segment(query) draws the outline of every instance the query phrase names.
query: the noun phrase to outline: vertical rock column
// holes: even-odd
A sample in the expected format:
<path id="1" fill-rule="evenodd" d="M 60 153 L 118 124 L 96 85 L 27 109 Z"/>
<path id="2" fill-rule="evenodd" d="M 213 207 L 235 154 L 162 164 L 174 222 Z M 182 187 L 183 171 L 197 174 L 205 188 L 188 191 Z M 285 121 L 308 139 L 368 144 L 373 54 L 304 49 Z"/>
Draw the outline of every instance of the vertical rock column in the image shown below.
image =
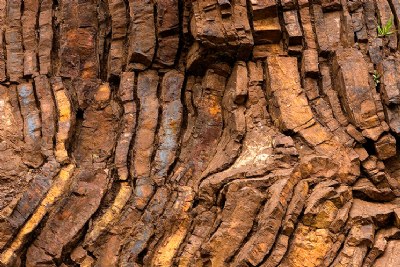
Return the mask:
<path id="1" fill-rule="evenodd" d="M 180 30 L 179 19 L 180 21 L 179 6 L 180 4 L 178 0 L 159 0 L 156 2 L 157 18 L 157 23 L 156 27 L 157 31 L 157 39 L 158 47 L 155 59 L 155 63 L 163 67 L 170 67 L 174 65 L 179 45 L 179 34 Z"/>
<path id="2" fill-rule="evenodd" d="M 128 170 L 128 157 L 132 139 L 135 130 L 137 110 L 136 103 L 134 100 L 135 73 L 131 72 L 124 72 L 121 76 L 119 91 L 119 97 L 122 102 L 124 115 L 123 113 L 122 131 L 119 138 L 116 148 L 115 155 L 115 163 L 118 173 L 119 179 L 124 181 L 128 180 L 129 171 Z"/>
<path id="3" fill-rule="evenodd" d="M 40 105 L 40 110 L 42 126 L 41 132 L 42 136 L 42 153 L 49 158 L 53 159 L 54 155 L 53 144 L 56 132 L 57 117 L 55 104 L 53 98 L 53 92 L 50 83 L 49 79 L 44 75 L 40 75 L 34 78 L 36 92 Z"/>
<path id="4" fill-rule="evenodd" d="M 6 46 L 7 54 L 7 74 L 11 82 L 12 81 L 17 81 L 23 76 L 24 64 L 24 56 L 22 42 L 22 36 L 21 13 L 21 1 L 7 0 L 7 25 L 5 33 Z"/>
<path id="5" fill-rule="evenodd" d="M 160 127 L 158 133 L 158 145 L 152 165 L 151 172 L 152 179 L 154 183 L 160 186 L 164 184 L 170 170 L 171 165 L 174 163 L 178 148 L 183 116 L 183 106 L 181 102 L 181 95 L 184 77 L 180 72 L 172 70 L 166 73 L 163 78 L 161 86 L 161 98 L 160 96 L 162 110 L 160 116 Z"/>
<path id="6" fill-rule="evenodd" d="M 4 37 L 4 33 L 6 29 L 6 24 L 7 16 L 6 18 L 7 13 L 6 6 L 6 0 L 1 0 L 0 3 L 0 53 L 0 82 L 5 81 L 7 77 L 6 76 L 6 59 L 5 61 L 6 52 L 4 49 L 5 40 Z"/>
<path id="7" fill-rule="evenodd" d="M 51 80 L 51 84 L 56 104 L 58 119 L 55 150 L 55 155 L 58 162 L 62 163 L 68 161 L 69 157 L 68 153 L 70 137 L 71 137 L 75 120 L 72 113 L 72 107 L 69 96 L 63 84 L 62 79 L 58 77 Z"/>
<path id="8" fill-rule="evenodd" d="M 157 93 L 159 80 L 158 73 L 153 70 L 139 73 L 137 85 L 137 95 L 139 103 L 138 112 L 139 112 L 133 149 L 133 153 L 131 165 L 131 175 L 135 183 L 135 206 L 139 209 L 143 209 L 146 205 L 153 193 L 154 189 L 154 184 L 150 177 L 151 167 L 151 161 L 153 153 L 159 113 L 159 102 L 157 97 Z"/>
<path id="9" fill-rule="evenodd" d="M 108 78 L 112 75 L 116 76 L 120 75 L 124 67 L 126 62 L 124 57 L 126 53 L 124 46 L 126 43 L 126 38 L 128 26 L 127 12 L 127 8 L 124 0 L 113 0 L 108 2 L 108 6 L 110 11 L 111 19 L 111 45 L 108 58 Z"/>
<path id="10" fill-rule="evenodd" d="M 25 163 L 32 166 L 36 168 L 42 164 L 43 160 L 42 156 L 40 152 L 41 138 L 41 123 L 40 114 L 37 106 L 36 105 L 36 98 L 33 86 L 33 84 L 29 83 L 26 83 L 18 85 L 19 104 L 20 102 L 21 111 L 24 121 L 24 138 L 26 145 L 26 150 L 24 158 Z"/>
<path id="11" fill-rule="evenodd" d="M 53 47 L 53 5 L 53 1 L 49 0 L 43 0 L 40 2 L 39 23 L 39 37 L 37 50 L 39 62 L 39 66 L 40 74 L 44 75 L 52 73 L 52 66 L 51 55 Z"/>
<path id="12" fill-rule="evenodd" d="M 349 120 L 357 127 L 364 131 L 364 135 L 374 140 L 376 140 L 383 131 L 379 121 L 373 97 L 370 91 L 367 67 L 361 53 L 359 51 L 352 49 L 342 49 L 337 51 L 333 65 L 334 80 L 341 98 L 342 104 L 346 111 L 349 117 Z M 356 69 L 360 75 L 355 76 L 351 73 Z"/>
<path id="13" fill-rule="evenodd" d="M 129 0 L 130 16 L 130 34 L 128 38 L 128 43 L 129 47 L 128 49 L 127 66 L 128 70 L 142 70 L 147 68 L 151 65 L 155 53 L 156 43 L 156 39 L 154 15 L 154 5 L 153 0 Z"/>
<path id="14" fill-rule="evenodd" d="M 34 75 L 38 74 L 38 66 L 36 50 L 37 44 L 37 19 L 39 8 L 39 0 L 30 0 L 28 1 L 24 1 L 24 8 L 22 18 L 23 47 L 24 47 L 24 76 L 30 75 Z"/>

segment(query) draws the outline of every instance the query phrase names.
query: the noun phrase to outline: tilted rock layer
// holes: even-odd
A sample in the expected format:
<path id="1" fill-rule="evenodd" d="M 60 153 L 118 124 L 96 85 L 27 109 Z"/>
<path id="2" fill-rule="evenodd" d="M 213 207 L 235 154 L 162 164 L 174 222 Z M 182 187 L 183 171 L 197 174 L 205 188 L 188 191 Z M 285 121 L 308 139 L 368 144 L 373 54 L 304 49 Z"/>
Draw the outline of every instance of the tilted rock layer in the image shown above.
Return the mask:
<path id="1" fill-rule="evenodd" d="M 400 267 L 400 155 L 397 151 L 400 134 L 400 60 L 397 25 L 400 25 L 400 2 L 396 0 L 246 0 L 0 0 L 0 266 L 61 266 L 256 267 L 371 267 Z M 393 27 L 378 36 L 378 26 L 382 27 L 392 20 Z"/>

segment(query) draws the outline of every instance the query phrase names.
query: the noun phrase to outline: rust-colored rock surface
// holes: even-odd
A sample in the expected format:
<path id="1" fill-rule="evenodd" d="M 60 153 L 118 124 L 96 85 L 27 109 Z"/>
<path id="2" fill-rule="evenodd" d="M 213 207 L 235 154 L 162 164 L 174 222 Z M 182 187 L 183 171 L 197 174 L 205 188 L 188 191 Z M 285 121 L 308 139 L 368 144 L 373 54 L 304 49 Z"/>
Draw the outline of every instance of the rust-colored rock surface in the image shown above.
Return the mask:
<path id="1" fill-rule="evenodd" d="M 400 267 L 400 153 L 397 149 L 400 135 L 400 59 L 399 46 L 400 2 L 396 0 L 280 0 L 0 0 L 0 266 L 9 267 L 148 267 Z M 385 32 L 377 31 L 391 21 L 393 26 Z"/>

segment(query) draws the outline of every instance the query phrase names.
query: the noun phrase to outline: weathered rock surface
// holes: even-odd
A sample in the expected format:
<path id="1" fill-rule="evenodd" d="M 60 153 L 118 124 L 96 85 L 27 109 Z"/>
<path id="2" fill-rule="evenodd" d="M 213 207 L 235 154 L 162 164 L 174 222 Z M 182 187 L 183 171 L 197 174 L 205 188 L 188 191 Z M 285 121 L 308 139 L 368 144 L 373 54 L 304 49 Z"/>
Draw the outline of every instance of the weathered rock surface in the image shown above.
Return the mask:
<path id="1" fill-rule="evenodd" d="M 396 0 L 324 0 L 318 1 L 294 0 L 88 0 L 0 0 L 0 266 L 74 266 L 235 267 L 400 266 L 400 155 L 397 151 L 400 131 L 400 55 L 398 51 L 398 27 L 400 20 L 400 2 Z M 376 29 L 393 19 L 392 32 L 382 36 Z"/>

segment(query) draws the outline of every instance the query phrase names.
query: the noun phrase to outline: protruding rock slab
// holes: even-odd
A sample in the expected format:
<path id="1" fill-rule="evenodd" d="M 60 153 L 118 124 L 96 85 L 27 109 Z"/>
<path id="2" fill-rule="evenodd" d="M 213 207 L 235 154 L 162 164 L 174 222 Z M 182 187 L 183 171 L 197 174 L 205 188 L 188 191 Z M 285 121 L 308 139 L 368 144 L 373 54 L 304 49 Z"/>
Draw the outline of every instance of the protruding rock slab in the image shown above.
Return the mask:
<path id="1" fill-rule="evenodd" d="M 267 82 L 267 91 L 270 101 L 269 110 L 274 121 L 274 124 L 284 131 L 297 131 L 303 126 L 309 122 L 313 117 L 310 107 L 301 87 L 300 78 L 298 71 L 297 58 L 293 57 L 282 57 L 276 56 L 274 57 L 268 57 L 266 62 L 267 66 L 266 70 Z"/>
<path id="2" fill-rule="evenodd" d="M 377 113 L 377 109 L 372 91 L 369 82 L 369 75 L 367 65 L 360 51 L 352 48 L 345 49 L 339 49 L 336 51 L 333 63 L 333 73 L 335 85 L 338 89 L 342 105 L 346 111 L 351 122 L 362 130 L 366 130 L 364 134 L 373 139 L 376 140 L 383 131 Z"/>

